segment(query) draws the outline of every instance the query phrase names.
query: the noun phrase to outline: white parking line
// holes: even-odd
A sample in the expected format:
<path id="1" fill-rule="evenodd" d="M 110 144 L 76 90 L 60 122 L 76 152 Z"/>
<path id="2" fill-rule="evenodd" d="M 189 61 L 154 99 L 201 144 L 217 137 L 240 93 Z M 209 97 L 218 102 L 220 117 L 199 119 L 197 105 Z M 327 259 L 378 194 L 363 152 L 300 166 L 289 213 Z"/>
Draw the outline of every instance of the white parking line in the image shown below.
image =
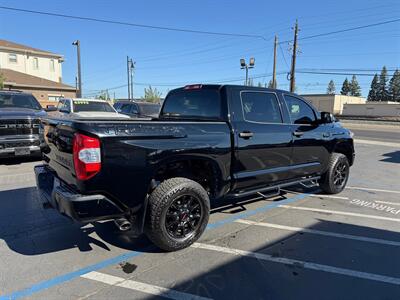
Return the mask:
<path id="1" fill-rule="evenodd" d="M 375 200 L 374 202 L 385 204 L 394 205 L 400 205 L 400 203 L 391 202 L 383 201 Z"/>
<path id="2" fill-rule="evenodd" d="M 276 257 L 266 254 L 224 247 L 213 245 L 197 243 L 193 243 L 192 247 L 202 249 L 225 253 L 234 255 L 239 256 L 251 257 L 256 259 L 289 265 L 325 272 L 349 276 L 359 278 L 382 282 L 390 284 L 400 285 L 400 278 L 392 277 L 371 273 L 357 271 L 349 269 L 341 268 L 299 260 L 280 257 Z"/>
<path id="3" fill-rule="evenodd" d="M 371 140 L 357 139 L 355 139 L 354 142 L 357 143 L 364 144 L 377 145 L 393 147 L 400 147 L 400 143 L 387 142 Z"/>
<path id="4" fill-rule="evenodd" d="M 394 246 L 400 246 L 400 242 L 380 239 L 352 235 L 346 234 L 316 230 L 305 228 L 288 226 L 269 223 L 261 222 L 257 222 L 249 220 L 240 219 L 235 221 L 235 222 L 249 225 L 253 225 L 279 229 L 297 232 L 301 232 L 320 235 L 339 238 L 343 238 L 353 240 L 367 242 L 375 243 Z"/>
<path id="5" fill-rule="evenodd" d="M 312 194 L 308 194 L 307 197 L 325 198 L 340 199 L 344 200 L 348 200 L 349 198 L 350 197 L 338 196 L 334 195 L 330 195 Z M 294 194 L 303 194 L 298 192 L 288 190 L 282 190 L 282 191 Z"/>
<path id="6" fill-rule="evenodd" d="M 81 277 L 110 285 L 115 286 L 121 287 L 133 290 L 152 295 L 157 296 L 161 296 L 167 298 L 179 300 L 190 299 L 206 300 L 211 298 L 201 297 L 199 296 L 162 287 L 130 280 L 94 271 L 80 276 Z"/>
<path id="7" fill-rule="evenodd" d="M 383 189 L 378 189 L 362 187 L 347 186 L 346 189 L 353 189 L 358 190 L 373 191 L 380 192 L 393 193 L 400 194 L 400 191 L 396 191 Z"/>
<path id="8" fill-rule="evenodd" d="M 344 215 L 349 216 L 353 216 L 365 218 L 376 219 L 389 221 L 400 222 L 400 218 L 392 218 L 379 216 L 363 214 L 347 212 L 321 209 L 304 207 L 293 206 L 285 205 L 279 205 L 278 207 L 289 209 L 294 209 L 299 210 L 310 211 L 326 213 L 333 214 Z"/>

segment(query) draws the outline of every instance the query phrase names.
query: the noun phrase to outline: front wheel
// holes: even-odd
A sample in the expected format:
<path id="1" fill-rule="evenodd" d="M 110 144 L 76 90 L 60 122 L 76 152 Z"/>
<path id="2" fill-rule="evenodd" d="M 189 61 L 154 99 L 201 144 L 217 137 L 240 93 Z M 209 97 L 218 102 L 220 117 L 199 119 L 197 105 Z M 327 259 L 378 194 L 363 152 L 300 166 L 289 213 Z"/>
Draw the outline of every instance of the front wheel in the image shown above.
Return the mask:
<path id="1" fill-rule="evenodd" d="M 327 170 L 322 176 L 319 183 L 320 186 L 323 191 L 329 194 L 336 194 L 341 192 L 345 187 L 348 180 L 350 166 L 347 158 L 345 155 L 338 153 L 332 153 L 328 166 Z"/>
<path id="2" fill-rule="evenodd" d="M 210 208 L 209 198 L 207 193 L 201 185 L 194 181 L 186 178 L 177 177 L 165 180 L 152 192 L 149 198 L 148 211 L 145 228 L 146 233 L 150 240 L 161 249 L 168 251 L 174 251 L 188 247 L 198 239 L 204 231 L 208 223 Z"/>

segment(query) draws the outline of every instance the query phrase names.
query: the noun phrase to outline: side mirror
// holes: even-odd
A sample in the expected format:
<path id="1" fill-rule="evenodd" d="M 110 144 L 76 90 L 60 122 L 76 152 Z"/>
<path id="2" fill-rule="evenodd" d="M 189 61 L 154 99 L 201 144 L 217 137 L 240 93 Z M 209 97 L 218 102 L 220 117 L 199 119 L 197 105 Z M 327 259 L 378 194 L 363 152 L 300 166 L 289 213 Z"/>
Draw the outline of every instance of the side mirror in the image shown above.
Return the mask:
<path id="1" fill-rule="evenodd" d="M 58 109 L 53 105 L 47 105 L 45 109 L 46 112 L 56 111 Z"/>
<path id="2" fill-rule="evenodd" d="M 70 113 L 70 111 L 68 109 L 64 108 L 60 108 L 60 110 L 58 111 L 65 113 Z"/>
<path id="3" fill-rule="evenodd" d="M 321 112 L 321 116 L 320 123 L 324 124 L 331 123 L 335 122 L 336 120 L 333 114 L 329 112 Z"/>

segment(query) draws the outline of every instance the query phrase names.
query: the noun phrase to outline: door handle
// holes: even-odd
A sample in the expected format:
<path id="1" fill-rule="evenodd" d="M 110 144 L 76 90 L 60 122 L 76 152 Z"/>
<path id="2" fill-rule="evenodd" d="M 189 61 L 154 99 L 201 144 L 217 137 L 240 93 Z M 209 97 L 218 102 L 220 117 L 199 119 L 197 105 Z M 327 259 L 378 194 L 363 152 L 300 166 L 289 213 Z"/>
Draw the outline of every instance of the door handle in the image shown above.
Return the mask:
<path id="1" fill-rule="evenodd" d="M 248 139 L 252 137 L 253 137 L 253 133 L 249 131 L 244 131 L 239 133 L 239 137 L 244 139 Z"/>
<path id="2" fill-rule="evenodd" d="M 325 132 L 321 135 L 325 138 L 326 138 L 330 137 L 330 133 L 329 132 Z"/>
<path id="3" fill-rule="evenodd" d="M 293 134 L 293 136 L 300 137 L 305 133 L 300 131 L 295 131 L 291 134 Z"/>

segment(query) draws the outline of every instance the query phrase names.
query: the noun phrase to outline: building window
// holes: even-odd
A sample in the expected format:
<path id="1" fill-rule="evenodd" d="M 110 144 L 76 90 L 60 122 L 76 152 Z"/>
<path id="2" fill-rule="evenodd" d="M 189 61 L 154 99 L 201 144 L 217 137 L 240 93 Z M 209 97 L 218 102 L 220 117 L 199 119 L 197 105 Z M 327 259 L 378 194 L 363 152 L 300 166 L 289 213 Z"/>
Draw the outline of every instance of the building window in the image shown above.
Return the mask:
<path id="1" fill-rule="evenodd" d="M 33 60 L 33 69 L 35 69 L 35 70 L 39 69 L 39 62 L 37 57 L 34 57 Z"/>
<path id="2" fill-rule="evenodd" d="M 8 55 L 8 61 L 11 63 L 17 63 L 17 54 L 11 53 Z"/>
<path id="3" fill-rule="evenodd" d="M 49 63 L 50 63 L 50 71 L 53 72 L 55 71 L 55 63 L 54 59 L 51 59 Z"/>
<path id="4" fill-rule="evenodd" d="M 48 101 L 52 101 L 57 102 L 61 99 L 59 98 L 63 98 L 63 95 L 59 94 L 58 95 L 56 94 L 49 94 L 48 97 Z"/>

